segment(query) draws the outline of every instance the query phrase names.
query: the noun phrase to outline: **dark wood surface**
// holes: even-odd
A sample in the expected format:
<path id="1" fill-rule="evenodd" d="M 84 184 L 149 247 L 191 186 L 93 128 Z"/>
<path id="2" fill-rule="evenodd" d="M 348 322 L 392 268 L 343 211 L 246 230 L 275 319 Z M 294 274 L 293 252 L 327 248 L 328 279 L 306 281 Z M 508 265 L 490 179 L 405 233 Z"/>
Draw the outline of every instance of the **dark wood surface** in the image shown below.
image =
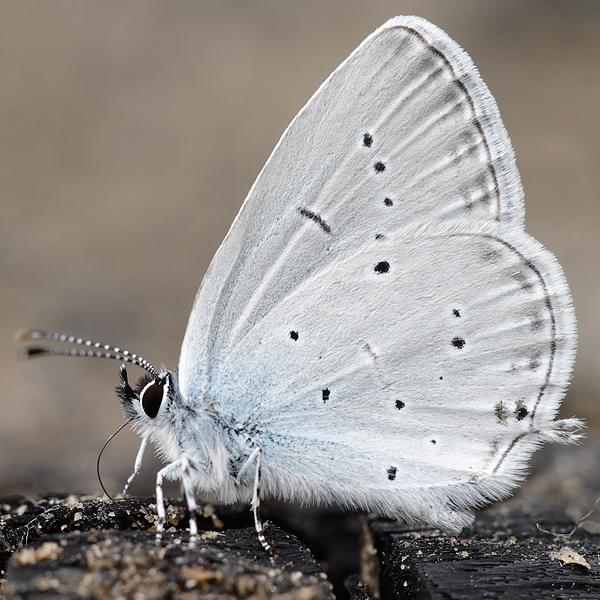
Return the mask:
<path id="1" fill-rule="evenodd" d="M 262 509 L 267 538 L 279 554 L 274 566 L 259 544 L 248 507 L 201 504 L 199 527 L 210 533 L 193 551 L 187 548 L 187 509 L 183 500 L 168 500 L 169 531 L 162 546 L 156 549 L 153 530 L 157 518 L 153 498 L 134 498 L 112 502 L 78 496 L 66 498 L 50 495 L 40 499 L 17 497 L 0 499 L 0 569 L 7 572 L 3 590 L 6 598 L 115 597 L 125 584 L 148 597 L 165 598 L 278 596 L 303 599 L 331 597 L 331 586 L 338 599 L 441 599 L 600 598 L 600 526 L 597 509 L 569 536 L 576 520 L 593 507 L 598 494 L 599 449 L 590 443 L 586 447 L 558 448 L 537 466 L 515 499 L 478 513 L 474 526 L 455 536 L 337 509 L 303 508 L 290 504 L 264 502 Z M 581 555 L 590 568 L 552 556 L 564 546 Z"/>
<path id="2" fill-rule="evenodd" d="M 219 507 L 215 512 L 212 505 L 205 505 L 199 524 L 203 531 L 195 547 L 189 548 L 186 511 L 182 502 L 170 502 L 167 514 L 170 526 L 161 544 L 157 546 L 154 532 L 150 531 L 156 520 L 152 499 L 119 500 L 116 505 L 107 501 L 75 498 L 61 499 L 49 497 L 38 501 L 22 499 L 6 499 L 2 502 L 5 513 L 1 531 L 2 559 L 6 564 L 6 578 L 3 591 L 6 598 L 158 598 L 189 599 L 209 596 L 214 599 L 252 597 L 257 599 L 278 596 L 296 600 L 328 600 L 333 598 L 330 585 L 318 562 L 298 539 L 273 525 L 265 530 L 277 554 L 272 561 L 259 543 L 253 526 L 246 526 L 249 514 L 246 507 Z"/>
<path id="3" fill-rule="evenodd" d="M 600 537 L 580 529 L 572 537 L 556 536 L 539 530 L 538 523 L 543 529 L 562 532 L 570 532 L 574 524 L 559 512 L 550 511 L 538 513 L 525 511 L 523 507 L 515 504 L 510 508 L 501 506 L 480 513 L 473 527 L 454 537 L 424 528 L 413 528 L 388 521 L 374 520 L 368 525 L 380 568 L 379 587 L 381 599 L 425 599 L 429 600 L 480 599 L 584 599 L 600 598 Z M 578 563 L 565 563 L 553 556 L 566 546 L 579 554 L 589 565 L 590 569 Z"/>

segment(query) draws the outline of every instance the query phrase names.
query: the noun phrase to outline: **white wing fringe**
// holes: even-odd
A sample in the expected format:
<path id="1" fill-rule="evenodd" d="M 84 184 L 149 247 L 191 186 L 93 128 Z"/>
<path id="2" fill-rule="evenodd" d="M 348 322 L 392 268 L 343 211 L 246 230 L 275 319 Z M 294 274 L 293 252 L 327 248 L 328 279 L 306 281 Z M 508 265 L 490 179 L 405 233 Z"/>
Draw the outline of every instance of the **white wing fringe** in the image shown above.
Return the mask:
<path id="1" fill-rule="evenodd" d="M 543 439 L 545 441 L 563 444 L 578 444 L 584 435 L 583 430 L 586 426 L 582 420 L 573 417 L 571 418 L 558 420 L 551 423 L 552 427 L 542 433 Z"/>

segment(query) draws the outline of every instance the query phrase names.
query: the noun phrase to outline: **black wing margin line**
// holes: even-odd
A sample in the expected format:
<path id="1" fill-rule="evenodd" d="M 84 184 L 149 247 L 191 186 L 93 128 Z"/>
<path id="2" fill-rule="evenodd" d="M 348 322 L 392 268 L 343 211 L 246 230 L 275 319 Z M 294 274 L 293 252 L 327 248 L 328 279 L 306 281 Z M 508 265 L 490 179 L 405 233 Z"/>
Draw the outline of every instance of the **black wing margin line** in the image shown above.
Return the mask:
<path id="1" fill-rule="evenodd" d="M 463 92 L 468 101 L 475 116 L 473 124 L 478 130 L 484 143 L 488 161 L 489 167 L 494 184 L 494 192 L 496 196 L 497 210 L 495 220 L 500 221 L 501 212 L 500 191 L 496 170 L 493 163 L 492 153 L 488 144 L 488 140 L 485 134 L 479 118 L 471 95 L 464 84 L 457 75 L 451 63 L 443 52 L 431 44 L 420 32 L 413 28 L 405 26 L 404 29 L 410 32 L 423 42 L 425 46 L 442 59 L 453 76 L 454 82 Z"/>

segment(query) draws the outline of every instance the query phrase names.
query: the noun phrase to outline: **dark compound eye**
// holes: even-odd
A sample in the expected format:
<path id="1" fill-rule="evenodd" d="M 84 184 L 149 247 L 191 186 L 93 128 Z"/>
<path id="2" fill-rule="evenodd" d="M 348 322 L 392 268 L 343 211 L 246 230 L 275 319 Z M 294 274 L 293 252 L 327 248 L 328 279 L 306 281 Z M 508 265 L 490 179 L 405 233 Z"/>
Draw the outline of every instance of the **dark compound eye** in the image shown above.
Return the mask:
<path id="1" fill-rule="evenodd" d="M 142 391 L 140 401 L 143 410 L 148 417 L 153 419 L 157 416 L 164 398 L 166 390 L 166 385 L 164 384 L 151 383 Z"/>

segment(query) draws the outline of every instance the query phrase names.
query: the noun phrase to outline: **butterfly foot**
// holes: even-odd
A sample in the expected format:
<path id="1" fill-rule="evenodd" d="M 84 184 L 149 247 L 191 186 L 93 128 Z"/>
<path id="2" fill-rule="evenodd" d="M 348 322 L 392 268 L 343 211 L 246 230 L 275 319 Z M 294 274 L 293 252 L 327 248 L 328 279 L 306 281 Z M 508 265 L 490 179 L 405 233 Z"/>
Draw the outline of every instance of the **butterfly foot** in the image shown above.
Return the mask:
<path id="1" fill-rule="evenodd" d="M 279 557 L 278 553 L 274 551 L 274 550 L 269 544 L 269 548 L 267 551 L 269 555 L 269 560 L 272 566 L 275 566 L 276 561 Z"/>

